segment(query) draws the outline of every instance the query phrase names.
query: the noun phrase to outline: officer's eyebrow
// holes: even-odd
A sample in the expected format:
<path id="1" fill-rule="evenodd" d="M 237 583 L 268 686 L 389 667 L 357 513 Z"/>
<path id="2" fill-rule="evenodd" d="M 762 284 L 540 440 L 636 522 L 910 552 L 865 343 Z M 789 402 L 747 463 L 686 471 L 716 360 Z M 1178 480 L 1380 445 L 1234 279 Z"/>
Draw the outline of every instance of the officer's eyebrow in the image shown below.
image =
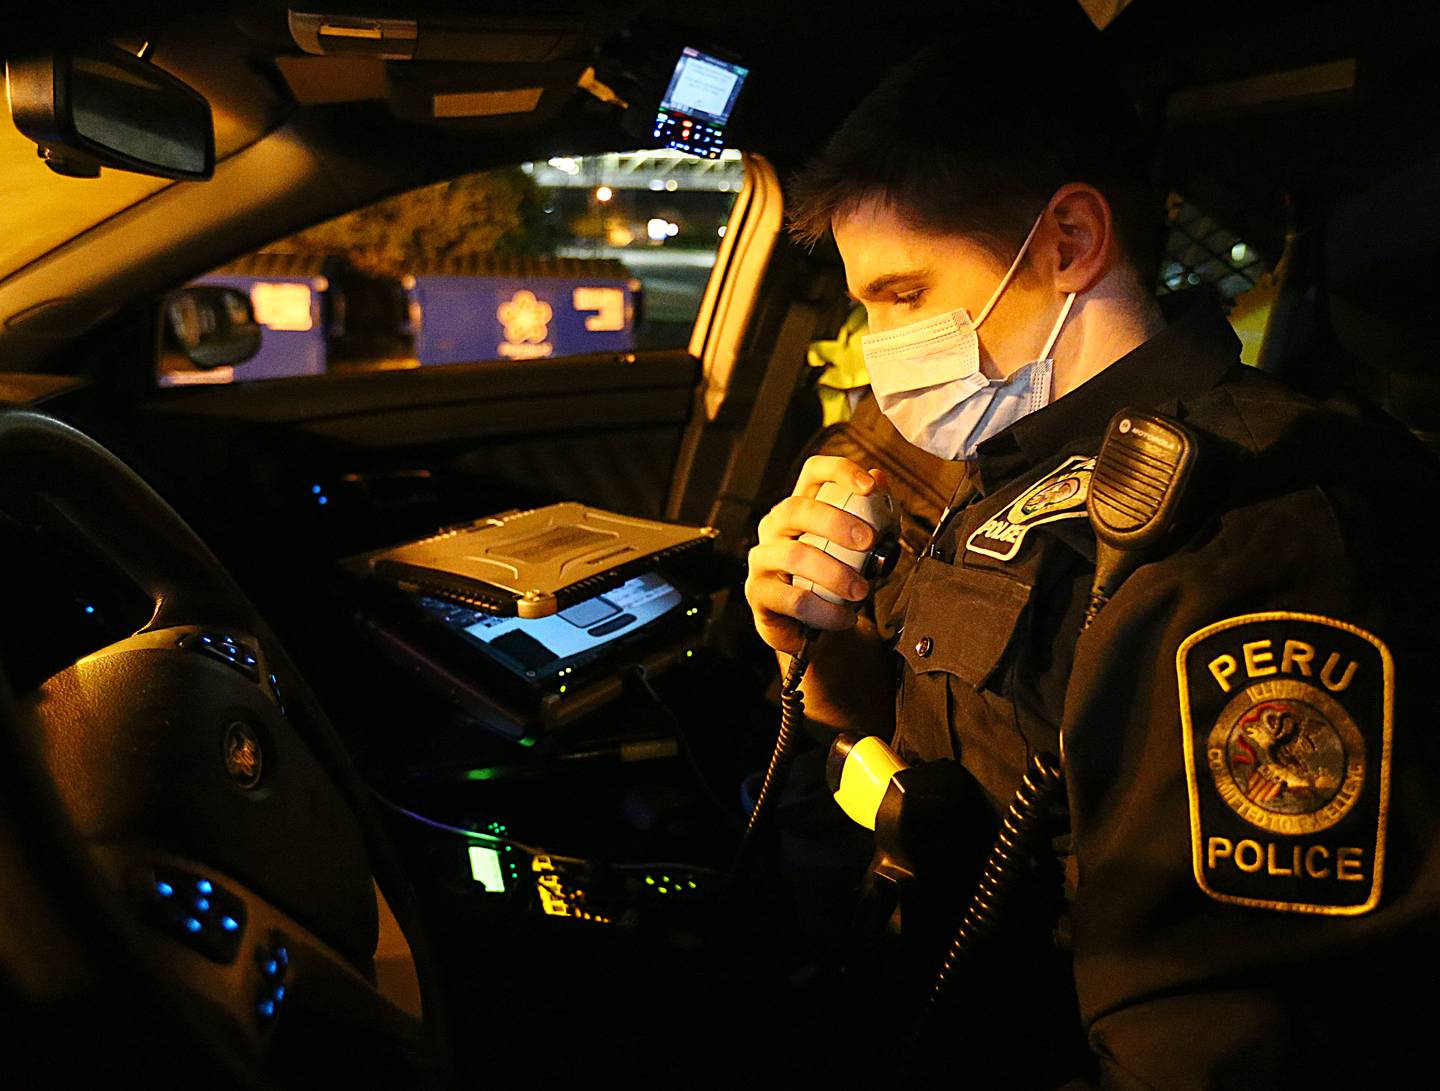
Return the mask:
<path id="1" fill-rule="evenodd" d="M 917 268 L 883 274 L 866 283 L 858 293 L 847 289 L 847 294 L 852 301 L 859 302 L 878 299 L 887 292 L 902 284 L 928 281 L 931 276 L 930 270 L 926 268 Z"/>

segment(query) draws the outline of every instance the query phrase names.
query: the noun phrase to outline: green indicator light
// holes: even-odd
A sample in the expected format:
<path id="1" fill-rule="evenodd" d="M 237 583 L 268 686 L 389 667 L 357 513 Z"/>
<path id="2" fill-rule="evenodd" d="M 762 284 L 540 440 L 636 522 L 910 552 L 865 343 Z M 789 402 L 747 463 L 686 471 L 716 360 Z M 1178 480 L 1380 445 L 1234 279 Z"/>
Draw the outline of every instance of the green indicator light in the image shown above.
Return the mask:
<path id="1" fill-rule="evenodd" d="M 697 885 L 692 879 L 686 883 L 690 889 L 696 889 Z"/>
<path id="2" fill-rule="evenodd" d="M 517 740 L 521 746 L 532 747 L 536 745 L 536 738 L 532 736 L 524 736 Z"/>
<path id="3" fill-rule="evenodd" d="M 563 684 L 559 688 L 559 692 L 562 694 L 567 692 L 567 685 Z"/>
<path id="4" fill-rule="evenodd" d="M 465 779 L 469 781 L 486 781 L 498 779 L 503 775 L 503 770 L 496 768 L 479 768 L 470 770 L 465 773 Z"/>
<path id="5" fill-rule="evenodd" d="M 663 895 L 667 893 L 667 888 L 661 885 L 658 889 L 658 893 Z"/>
<path id="6" fill-rule="evenodd" d="M 687 649 L 686 653 L 686 658 L 692 658 L 694 654 L 693 650 L 689 650 Z"/>
<path id="7" fill-rule="evenodd" d="M 652 876 L 646 875 L 644 880 L 647 885 L 655 885 L 655 880 Z"/>

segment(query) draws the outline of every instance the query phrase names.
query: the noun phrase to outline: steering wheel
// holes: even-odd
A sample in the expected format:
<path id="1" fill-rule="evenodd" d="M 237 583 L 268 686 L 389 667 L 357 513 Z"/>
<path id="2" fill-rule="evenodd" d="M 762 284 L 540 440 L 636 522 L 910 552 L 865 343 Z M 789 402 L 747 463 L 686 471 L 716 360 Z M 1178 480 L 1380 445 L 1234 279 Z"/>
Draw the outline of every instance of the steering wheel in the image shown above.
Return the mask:
<path id="1" fill-rule="evenodd" d="M 153 616 L 139 631 L 64 668 L 17 703 L 0 683 L 0 865 L 12 908 L 34 902 L 49 927 L 130 1005 L 156 1006 L 153 1023 L 172 1037 L 177 1024 L 190 1051 L 242 1086 L 336 1077 L 347 1059 L 387 1086 L 427 1086 L 443 1081 L 445 1048 L 437 975 L 414 898 L 359 776 L 319 704 L 267 626 L 223 567 L 177 514 L 123 462 L 70 426 L 36 412 L 0 414 L 0 486 L 38 499 L 57 528 L 101 559 L 153 602 Z M 421 1012 L 410 1012 L 376 986 L 376 936 L 389 918 L 401 924 L 419 984 Z M 48 957 L 48 989 L 66 975 L 57 944 L 10 940 L 10 978 L 25 983 L 16 949 Z"/>

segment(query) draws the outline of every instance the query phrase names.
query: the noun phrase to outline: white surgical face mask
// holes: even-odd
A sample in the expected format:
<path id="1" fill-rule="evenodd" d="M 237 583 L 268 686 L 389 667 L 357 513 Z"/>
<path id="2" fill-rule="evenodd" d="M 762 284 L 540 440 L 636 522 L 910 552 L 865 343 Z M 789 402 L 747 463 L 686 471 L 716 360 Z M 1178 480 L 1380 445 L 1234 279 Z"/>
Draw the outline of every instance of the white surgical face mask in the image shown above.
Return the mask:
<path id="1" fill-rule="evenodd" d="M 974 459 L 980 443 L 1049 403 L 1053 365 L 1050 353 L 1076 296 L 1070 292 L 1037 360 L 1022 366 L 1004 379 L 989 379 L 980 371 L 978 327 L 984 321 L 1015 274 L 1039 225 L 1038 218 L 1016 257 L 978 317 L 973 320 L 963 308 L 884 332 L 863 336 L 861 345 L 870 381 L 881 410 L 907 441 L 948 461 Z"/>

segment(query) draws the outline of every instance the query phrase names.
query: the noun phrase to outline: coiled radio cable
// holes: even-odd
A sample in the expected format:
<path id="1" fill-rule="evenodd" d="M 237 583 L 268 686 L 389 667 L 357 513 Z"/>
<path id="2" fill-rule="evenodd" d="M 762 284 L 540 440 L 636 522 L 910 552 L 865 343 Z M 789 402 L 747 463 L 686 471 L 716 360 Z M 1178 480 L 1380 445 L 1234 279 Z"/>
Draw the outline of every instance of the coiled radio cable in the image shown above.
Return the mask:
<path id="1" fill-rule="evenodd" d="M 957 969 L 969 958 L 977 944 L 992 934 L 1012 893 L 1023 877 L 1025 868 L 1044 835 L 1046 818 L 1064 786 L 1063 770 L 1059 758 L 1042 751 L 1033 756 L 1031 764 L 1012 800 L 983 869 L 981 878 L 933 983 L 927 1005 L 932 1009 L 939 1005 Z"/>
<path id="2" fill-rule="evenodd" d="M 808 668 L 813 646 L 818 634 L 815 630 L 807 629 L 800 650 L 792 659 L 782 683 L 780 693 L 781 715 L 779 732 L 744 833 L 732 872 L 732 878 L 738 875 L 772 805 L 772 799 L 783 782 L 796 749 L 797 742 L 804 728 L 804 695 L 799 686 Z"/>

